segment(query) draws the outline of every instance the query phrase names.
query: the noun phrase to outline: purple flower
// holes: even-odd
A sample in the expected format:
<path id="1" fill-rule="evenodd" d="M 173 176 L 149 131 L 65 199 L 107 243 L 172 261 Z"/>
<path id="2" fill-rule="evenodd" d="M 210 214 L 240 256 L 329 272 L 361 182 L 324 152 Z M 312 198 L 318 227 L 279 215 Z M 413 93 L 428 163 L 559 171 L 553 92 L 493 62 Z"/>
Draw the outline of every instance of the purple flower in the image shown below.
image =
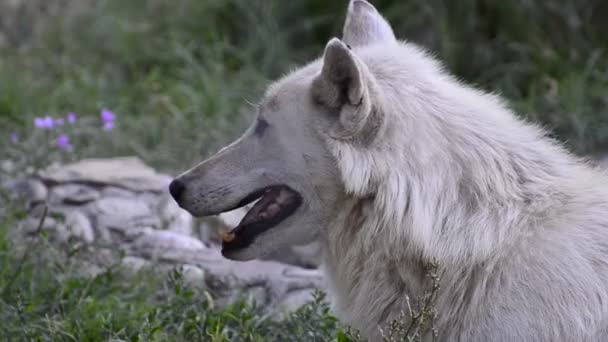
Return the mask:
<path id="1" fill-rule="evenodd" d="M 107 131 L 110 131 L 114 129 L 115 125 L 113 121 L 107 121 L 109 122 L 105 122 L 103 126 L 103 129 Z"/>
<path id="2" fill-rule="evenodd" d="M 101 118 L 103 123 L 114 122 L 115 118 L 115 114 L 111 111 L 107 109 L 102 109 L 101 114 Z"/>
<path id="3" fill-rule="evenodd" d="M 75 113 L 71 112 L 67 114 L 67 119 L 68 123 L 72 124 L 76 122 L 77 118 L 77 115 Z"/>
<path id="4" fill-rule="evenodd" d="M 13 133 L 10 135 L 10 139 L 12 143 L 17 143 L 18 141 L 18 137 L 17 133 Z"/>
<path id="5" fill-rule="evenodd" d="M 73 146 L 71 145 L 69 136 L 68 136 L 65 134 L 61 134 L 57 139 L 56 141 L 57 147 L 63 150 L 70 152 L 73 150 Z"/>
<path id="6" fill-rule="evenodd" d="M 36 127 L 41 128 L 46 128 L 50 129 L 54 127 L 55 123 L 52 117 L 47 116 L 43 118 L 35 118 L 34 123 Z"/>
<path id="7" fill-rule="evenodd" d="M 54 120 L 54 125 L 57 126 L 63 126 L 65 121 L 64 120 L 63 118 L 58 118 Z"/>

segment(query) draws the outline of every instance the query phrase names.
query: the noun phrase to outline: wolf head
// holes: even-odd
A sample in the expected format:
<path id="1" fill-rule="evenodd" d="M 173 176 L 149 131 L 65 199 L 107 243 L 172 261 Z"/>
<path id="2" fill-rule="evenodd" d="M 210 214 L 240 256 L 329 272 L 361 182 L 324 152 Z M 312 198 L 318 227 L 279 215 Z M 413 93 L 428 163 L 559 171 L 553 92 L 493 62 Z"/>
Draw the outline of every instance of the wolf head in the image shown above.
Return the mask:
<path id="1" fill-rule="evenodd" d="M 335 214 L 340 198 L 354 192 L 364 197 L 367 186 L 357 182 L 358 189 L 351 189 L 345 180 L 339 159 L 332 147 L 336 144 L 358 148 L 369 146 L 385 129 L 382 104 L 382 91 L 374 75 L 358 54 L 359 49 L 378 44 L 389 45 L 398 44 L 389 25 L 371 4 L 362 0 L 352 0 L 349 5 L 342 40 L 334 38 L 329 41 L 321 58 L 281 79 L 269 87 L 258 108 L 257 119 L 241 137 L 208 159 L 176 178 L 170 185 L 170 192 L 180 206 L 195 216 L 215 215 L 257 201 L 238 226 L 224 237 L 222 253 L 227 259 L 246 260 L 262 256 L 286 245 L 307 243 L 317 238 Z M 350 173 L 364 172 L 352 164 Z"/>

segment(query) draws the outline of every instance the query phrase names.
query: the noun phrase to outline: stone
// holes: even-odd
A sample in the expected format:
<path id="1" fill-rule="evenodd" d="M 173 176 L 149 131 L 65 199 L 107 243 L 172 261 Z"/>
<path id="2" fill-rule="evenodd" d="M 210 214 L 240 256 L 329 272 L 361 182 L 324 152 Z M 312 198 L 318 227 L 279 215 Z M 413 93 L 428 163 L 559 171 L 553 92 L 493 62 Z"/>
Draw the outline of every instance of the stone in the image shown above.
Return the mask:
<path id="1" fill-rule="evenodd" d="M 608 155 L 601 156 L 603 157 L 598 158 L 598 162 L 597 163 L 600 168 L 608 170 Z"/>
<path id="2" fill-rule="evenodd" d="M 204 285 L 205 273 L 201 268 L 192 265 L 184 264 L 180 269 L 185 280 L 187 284 L 192 285 Z"/>
<path id="3" fill-rule="evenodd" d="M 193 217 L 187 212 L 179 207 L 175 201 L 171 198 L 167 192 L 160 201 L 159 209 L 158 211 L 161 217 L 163 227 L 168 230 L 180 233 L 186 235 L 193 235 Z"/>
<path id="4" fill-rule="evenodd" d="M 43 202 L 47 199 L 48 193 L 48 189 L 40 180 L 33 178 L 30 179 L 25 179 L 14 181 L 9 181 L 4 184 L 3 187 L 11 191 L 11 192 L 15 198 L 26 202 L 31 204 L 35 204 Z"/>
<path id="5" fill-rule="evenodd" d="M 79 211 L 71 211 L 66 214 L 66 220 L 65 224 L 71 236 L 73 236 L 87 243 L 93 243 L 95 239 L 95 235 L 94 230 L 91 223 L 89 219 L 86 215 Z"/>
<path id="6" fill-rule="evenodd" d="M 109 241 L 116 241 L 120 242 L 125 243 L 131 242 L 136 240 L 140 237 L 144 235 L 152 233 L 156 230 L 150 227 L 133 227 L 126 229 L 110 227 L 108 230 L 110 236 Z"/>
<path id="7" fill-rule="evenodd" d="M 9 160 L 0 160 L 0 171 L 2 171 L 2 173 L 13 173 L 15 170 L 16 169 L 15 164 L 13 161 Z"/>
<path id="8" fill-rule="evenodd" d="M 121 266 L 129 271 L 134 273 L 140 271 L 141 269 L 150 265 L 150 262 L 145 259 L 140 257 L 130 256 L 125 256 L 121 261 Z"/>
<path id="9" fill-rule="evenodd" d="M 316 289 L 325 289 L 321 271 L 314 269 L 309 270 L 273 261 L 253 260 L 246 262 L 239 262 L 226 259 L 222 256 L 218 248 L 209 248 L 201 251 L 183 250 L 179 255 L 174 254 L 172 258 L 165 260 L 177 263 L 183 263 L 197 266 L 205 272 L 205 282 L 211 293 L 225 303 L 241 298 L 246 297 L 251 294 L 259 301 L 267 301 L 268 307 L 273 307 L 282 303 L 287 306 L 291 304 L 295 305 L 305 297 L 302 293 L 296 292 L 306 290 L 311 292 Z M 297 297 L 290 298 L 291 294 Z"/>
<path id="10" fill-rule="evenodd" d="M 201 241 L 189 236 L 166 230 L 156 230 L 142 236 L 135 240 L 132 246 L 132 250 L 139 255 L 149 258 L 157 259 L 165 261 L 172 261 L 185 262 L 189 259 L 183 256 L 195 253 L 202 253 L 209 248 Z"/>
<path id="11" fill-rule="evenodd" d="M 158 173 L 153 169 L 144 164 L 139 158 L 133 157 L 118 157 L 109 159 L 85 159 L 72 164 L 51 167 L 40 173 L 40 177 L 46 182 L 55 183 L 78 183 L 102 185 L 109 185 L 138 192 L 143 191 L 161 192 L 166 190 L 172 178 Z"/>
<path id="12" fill-rule="evenodd" d="M 125 189 L 113 186 L 105 186 L 101 191 L 101 196 L 104 197 L 117 197 L 132 198 L 136 196 L 136 194 L 132 191 Z"/>
<path id="13" fill-rule="evenodd" d="M 23 233 L 28 234 L 36 234 L 39 230 L 50 231 L 56 230 L 60 224 L 58 221 L 51 217 L 47 216 L 44 220 L 42 227 L 40 225 L 41 221 L 39 217 L 29 217 L 20 223 L 20 229 Z"/>
<path id="14" fill-rule="evenodd" d="M 160 228 L 161 224 L 160 220 L 146 203 L 122 197 L 107 197 L 99 200 L 94 203 L 90 210 L 97 218 L 97 224 L 101 229 L 105 228 L 117 230 L 127 230 L 136 227 L 145 227 Z"/>
<path id="15" fill-rule="evenodd" d="M 52 187 L 50 191 L 49 202 L 55 204 L 82 205 L 99 199 L 101 195 L 99 191 L 89 186 L 78 184 L 64 184 Z"/>

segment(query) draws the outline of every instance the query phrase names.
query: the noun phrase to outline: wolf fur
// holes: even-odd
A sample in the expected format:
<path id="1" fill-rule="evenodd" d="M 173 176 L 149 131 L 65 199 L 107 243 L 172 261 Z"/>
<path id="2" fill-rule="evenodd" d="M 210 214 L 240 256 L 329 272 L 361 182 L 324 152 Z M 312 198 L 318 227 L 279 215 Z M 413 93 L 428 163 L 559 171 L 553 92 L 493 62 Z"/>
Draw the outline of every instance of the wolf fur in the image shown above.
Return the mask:
<path id="1" fill-rule="evenodd" d="M 433 57 L 412 43 L 397 41 L 389 25 L 371 4 L 362 0 L 350 1 L 342 40 L 335 38 L 328 43 L 323 56 L 271 85 L 259 112 L 269 123 L 274 142 L 257 143 L 253 127 L 233 144 L 178 178 L 189 190 L 179 204 L 193 214 L 208 215 L 222 211 L 255 187 L 249 183 L 264 183 L 259 174 L 286 182 L 302 193 L 305 205 L 294 217 L 258 238 L 252 247 L 230 258 L 241 260 L 255 258 L 283 244 L 299 243 L 317 239 L 323 245 L 325 270 L 338 317 L 373 340 L 379 340 L 379 328 L 421 297 L 427 287 L 426 265 L 437 260 L 441 279 L 435 307 L 437 315 L 434 325 L 440 341 L 607 341 L 608 333 L 608 176 L 572 155 L 537 126 L 521 120 L 500 98 L 457 81 Z"/>

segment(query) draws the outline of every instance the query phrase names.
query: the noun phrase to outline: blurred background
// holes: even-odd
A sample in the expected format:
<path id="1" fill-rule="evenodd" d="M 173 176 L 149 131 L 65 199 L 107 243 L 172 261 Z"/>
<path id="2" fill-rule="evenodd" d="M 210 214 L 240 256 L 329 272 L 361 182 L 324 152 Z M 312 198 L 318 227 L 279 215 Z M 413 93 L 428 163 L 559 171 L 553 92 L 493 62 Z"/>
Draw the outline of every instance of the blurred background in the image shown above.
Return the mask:
<path id="1" fill-rule="evenodd" d="M 1 0 L 0 9 L 0 154 L 11 154 L 14 159 L 28 159 L 24 164 L 44 164 L 52 161 L 94 156 L 137 155 L 156 168 L 171 172 L 180 170 L 199 160 L 242 132 L 253 116 L 248 102 L 256 102 L 261 90 L 273 79 L 320 54 L 329 37 L 340 35 L 347 1 L 303 0 L 293 1 L 243 0 L 129 0 Z M 608 145 L 608 2 L 601 0 L 518 0 L 506 1 L 490 0 L 432 1 L 412 0 L 377 0 L 373 2 L 389 20 L 399 36 L 428 48 L 457 76 L 482 88 L 503 94 L 520 114 L 546 127 L 578 154 L 601 153 Z M 35 118 L 66 118 L 69 112 L 90 124 L 40 137 L 35 128 Z M 101 130 L 100 113 L 105 109 L 116 115 L 113 129 Z M 57 137 L 65 132 L 73 149 L 57 149 Z"/>
<path id="2" fill-rule="evenodd" d="M 341 35 L 347 1 L 307 0 L 0 0 L 0 340 L 73 341 L 192 341 L 358 341 L 338 325 L 322 295 L 279 322 L 271 319 L 264 307 L 276 302 L 301 303 L 302 291 L 292 291 L 284 284 L 297 282 L 276 271 L 277 263 L 238 267 L 220 258 L 205 222 L 194 221 L 169 200 L 163 181 L 206 157 L 242 133 L 254 117 L 253 106 L 268 83 L 320 54 L 329 38 Z M 502 94 L 519 115 L 543 126 L 578 155 L 605 158 L 608 154 L 608 0 L 374 0 L 374 4 L 393 26 L 398 37 L 420 44 L 439 58 L 460 79 L 483 89 Z M 302 252 L 289 251 L 273 259 L 296 267 L 308 276 L 298 278 L 300 289 L 318 288 L 317 260 L 301 262 Z M 131 160 L 110 161 L 102 167 L 84 165 L 38 180 L 37 170 L 89 158 L 106 158 L 136 155 L 154 170 Z M 149 247 L 162 246 L 165 266 L 181 265 L 164 277 L 154 268 L 134 274 L 133 270 L 153 265 Z M 248 290 L 262 305 L 241 302 L 226 307 L 232 289 Z M 43 202 L 51 205 L 45 222 L 38 210 Z M 118 271 L 117 265 L 131 269 L 128 276 Z M 132 175 L 142 175 L 143 181 L 134 185 Z M 203 287 L 184 285 L 187 279 Z M 122 172 L 127 180 L 111 178 Z M 318 256 L 314 249 L 303 257 Z"/>

